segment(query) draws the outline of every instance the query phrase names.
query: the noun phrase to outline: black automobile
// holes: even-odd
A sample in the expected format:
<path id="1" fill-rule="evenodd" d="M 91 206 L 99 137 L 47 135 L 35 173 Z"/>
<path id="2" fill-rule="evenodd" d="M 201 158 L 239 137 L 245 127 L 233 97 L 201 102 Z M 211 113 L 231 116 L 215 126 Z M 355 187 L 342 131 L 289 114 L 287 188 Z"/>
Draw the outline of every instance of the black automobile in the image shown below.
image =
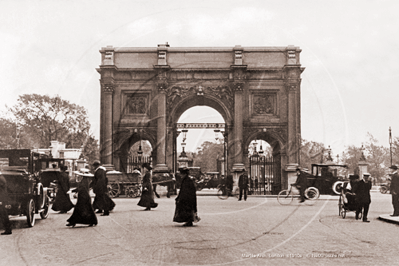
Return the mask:
<path id="1" fill-rule="evenodd" d="M 43 186 L 40 180 L 39 174 L 36 170 L 40 168 L 38 164 L 40 159 L 40 154 L 32 152 L 28 149 L 15 149 L 11 150 L 0 150 L 0 175 L 4 176 L 7 182 L 7 190 L 9 198 L 9 204 L 12 207 L 8 210 L 8 214 L 12 216 L 26 216 L 27 222 L 29 227 L 33 227 L 35 223 L 35 214 L 40 214 L 41 219 L 46 219 L 49 214 L 49 209 L 50 201 L 47 192 L 47 188 Z"/>

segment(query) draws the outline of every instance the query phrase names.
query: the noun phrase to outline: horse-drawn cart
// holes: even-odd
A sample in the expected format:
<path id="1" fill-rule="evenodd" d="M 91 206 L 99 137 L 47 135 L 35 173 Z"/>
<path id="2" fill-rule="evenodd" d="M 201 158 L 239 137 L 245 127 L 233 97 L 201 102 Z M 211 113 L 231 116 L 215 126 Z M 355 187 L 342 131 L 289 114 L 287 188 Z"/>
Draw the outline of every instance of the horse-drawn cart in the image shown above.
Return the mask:
<path id="1" fill-rule="evenodd" d="M 110 197 L 115 198 L 121 195 L 125 195 L 133 198 L 141 196 L 141 175 L 138 170 L 134 170 L 133 173 L 122 173 L 118 171 L 108 171 L 106 174 L 108 181 L 108 190 Z"/>

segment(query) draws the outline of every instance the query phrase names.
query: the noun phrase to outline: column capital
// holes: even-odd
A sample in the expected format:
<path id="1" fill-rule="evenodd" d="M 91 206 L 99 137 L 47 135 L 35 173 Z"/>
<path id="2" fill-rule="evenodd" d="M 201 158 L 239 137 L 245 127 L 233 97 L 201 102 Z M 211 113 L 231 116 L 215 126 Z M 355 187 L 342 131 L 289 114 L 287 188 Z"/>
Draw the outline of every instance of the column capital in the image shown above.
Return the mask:
<path id="1" fill-rule="evenodd" d="M 160 81 L 158 82 L 157 83 L 157 89 L 159 93 L 166 93 L 166 91 L 168 87 L 168 83 L 165 81 Z"/>
<path id="2" fill-rule="evenodd" d="M 298 84 L 300 84 L 300 80 L 289 80 L 284 83 L 284 86 L 287 93 L 294 93 L 299 90 L 300 85 Z"/>
<path id="3" fill-rule="evenodd" d="M 236 92 L 242 92 L 244 88 L 245 84 L 246 83 L 240 82 L 235 82 L 233 85 L 233 90 Z"/>
<path id="4" fill-rule="evenodd" d="M 102 84 L 102 92 L 107 93 L 113 93 L 114 89 L 114 84 L 110 84 L 109 83 L 105 84 Z"/>

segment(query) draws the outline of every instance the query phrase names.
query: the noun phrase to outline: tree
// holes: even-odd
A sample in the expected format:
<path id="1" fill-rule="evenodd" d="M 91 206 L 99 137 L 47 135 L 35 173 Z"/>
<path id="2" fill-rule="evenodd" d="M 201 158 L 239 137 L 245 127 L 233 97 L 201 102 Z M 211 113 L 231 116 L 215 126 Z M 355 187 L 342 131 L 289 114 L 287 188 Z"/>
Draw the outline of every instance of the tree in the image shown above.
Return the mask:
<path id="1" fill-rule="evenodd" d="M 358 168 L 358 165 L 361 155 L 362 152 L 361 147 L 356 147 L 355 145 L 351 145 L 347 147 L 346 147 L 345 151 L 342 154 L 341 159 L 343 163 L 344 164 L 348 166 L 348 169 L 349 173 L 355 173 Z"/>
<path id="2" fill-rule="evenodd" d="M 322 163 L 324 159 L 323 155 L 325 151 L 325 147 L 323 143 L 321 143 L 313 141 L 309 141 L 302 139 L 301 147 L 300 164 L 301 168 L 306 168 L 311 169 L 311 164 L 320 163 Z"/>
<path id="3" fill-rule="evenodd" d="M 51 97 L 47 95 L 29 94 L 20 95 L 16 105 L 8 109 L 13 115 L 18 123 L 23 129 L 23 131 L 33 135 L 32 142 L 39 142 L 40 147 L 48 147 L 53 139 L 66 143 L 66 148 L 80 148 L 86 142 L 86 138 L 89 137 L 90 123 L 89 124 L 87 113 L 84 107 L 62 100 L 59 96 Z"/>
<path id="4" fill-rule="evenodd" d="M 392 141 L 392 164 L 397 165 L 399 165 L 399 139 L 398 137 L 394 137 Z M 389 167 L 390 165 L 391 164 L 389 160 Z M 390 157 L 390 155 L 388 156 Z M 388 159 L 390 160 L 390 158 Z"/>
<path id="5" fill-rule="evenodd" d="M 369 164 L 368 171 L 371 175 L 373 177 L 377 179 L 377 182 L 380 182 L 381 178 L 385 175 L 386 170 L 386 166 L 390 166 L 389 157 L 388 155 L 390 151 L 386 148 L 378 144 L 378 140 L 373 137 L 369 132 L 368 135 L 369 141 L 364 144 L 365 149 L 366 153 L 366 159 Z"/>
<path id="6" fill-rule="evenodd" d="M 214 171 L 217 169 L 217 158 L 219 157 L 223 157 L 223 143 L 217 143 L 206 141 L 197 149 L 196 155 L 195 153 L 194 165 L 197 166 L 201 167 L 201 171 L 205 173 L 205 172 Z"/>
<path id="7" fill-rule="evenodd" d="M 3 149 L 17 148 L 17 144 L 16 135 L 17 129 L 16 124 L 9 120 L 4 118 L 0 118 L 0 148 Z"/>
<path id="8" fill-rule="evenodd" d="M 88 161 L 91 165 L 94 161 L 99 159 L 100 158 L 99 147 L 98 141 L 92 136 L 88 136 L 83 146 L 82 152 L 81 154 L 81 158 L 86 159 L 87 163 Z"/>

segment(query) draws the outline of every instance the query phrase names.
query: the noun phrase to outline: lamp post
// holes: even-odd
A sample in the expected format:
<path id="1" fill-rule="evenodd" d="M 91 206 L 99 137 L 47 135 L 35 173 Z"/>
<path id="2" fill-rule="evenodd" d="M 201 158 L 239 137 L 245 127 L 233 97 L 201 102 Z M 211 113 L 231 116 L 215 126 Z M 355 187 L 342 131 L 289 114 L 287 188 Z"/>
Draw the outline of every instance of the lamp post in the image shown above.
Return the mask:
<path id="1" fill-rule="evenodd" d="M 143 162 L 142 161 L 143 152 L 142 147 L 142 133 L 140 129 L 140 143 L 138 151 L 137 151 L 139 163 Z"/>
<path id="2" fill-rule="evenodd" d="M 391 127 L 389 127 L 389 137 L 390 151 L 390 157 L 391 167 L 392 165 L 392 161 L 393 163 L 392 158 L 392 140 Z"/>

